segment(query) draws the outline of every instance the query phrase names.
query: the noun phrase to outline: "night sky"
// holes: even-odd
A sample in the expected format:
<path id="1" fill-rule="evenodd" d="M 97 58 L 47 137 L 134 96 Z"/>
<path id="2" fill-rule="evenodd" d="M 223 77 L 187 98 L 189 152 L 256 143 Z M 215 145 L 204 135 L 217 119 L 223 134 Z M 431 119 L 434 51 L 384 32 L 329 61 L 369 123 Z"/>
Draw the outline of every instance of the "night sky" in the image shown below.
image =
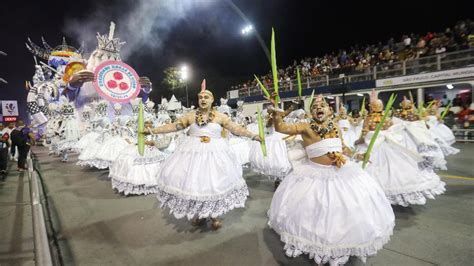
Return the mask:
<path id="1" fill-rule="evenodd" d="M 155 89 L 159 91 L 164 69 L 170 66 L 179 66 L 185 63 L 191 68 L 190 87 L 196 89 L 204 77 L 209 87 L 220 98 L 231 86 L 251 78 L 253 74 L 266 74 L 270 68 L 264 53 L 254 36 L 242 36 L 240 30 L 246 23 L 229 5 L 226 0 L 180 0 L 156 1 L 169 3 L 173 7 L 179 1 L 181 10 L 179 16 L 169 12 L 155 12 L 138 15 L 133 12 L 138 4 L 149 5 L 151 0 L 134 1 L 130 0 L 100 1 L 95 0 L 67 1 L 50 0 L 46 1 L 2 1 L 0 12 L 1 50 L 7 53 L 7 57 L 0 57 L 0 76 L 8 81 L 8 85 L 0 84 L 1 100 L 14 99 L 19 100 L 22 108 L 26 99 L 25 80 L 30 80 L 34 72 L 33 58 L 24 44 L 28 37 L 40 45 L 42 35 L 53 46 L 59 45 L 63 36 L 74 46 L 79 47 L 82 36 L 87 36 L 87 55 L 96 47 L 95 32 L 107 33 L 111 19 L 117 24 L 119 37 L 128 43 L 123 47 L 126 54 L 124 61 L 134 67 L 139 75 L 151 77 Z M 280 66 L 288 66 L 293 60 L 309 56 L 320 56 L 356 44 L 374 44 L 387 41 L 392 36 L 398 42 L 403 34 L 443 31 L 447 27 L 452 27 L 458 20 L 471 18 L 474 7 L 471 1 L 460 2 L 408 1 L 380 1 L 375 5 L 360 1 L 233 0 L 252 22 L 267 43 L 269 43 L 272 25 L 276 33 L 277 61 Z M 137 19 L 140 23 L 151 17 L 152 28 L 143 40 L 136 41 L 133 27 L 127 26 Z"/>

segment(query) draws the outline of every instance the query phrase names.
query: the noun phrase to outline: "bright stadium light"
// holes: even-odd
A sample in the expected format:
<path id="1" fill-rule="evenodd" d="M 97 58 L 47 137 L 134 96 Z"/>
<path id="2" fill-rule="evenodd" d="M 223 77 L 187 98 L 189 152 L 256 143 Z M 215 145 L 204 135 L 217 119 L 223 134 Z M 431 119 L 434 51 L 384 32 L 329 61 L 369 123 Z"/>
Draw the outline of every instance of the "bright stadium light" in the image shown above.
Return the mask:
<path id="1" fill-rule="evenodd" d="M 244 27 L 241 30 L 242 35 L 246 35 L 253 31 L 253 27 L 252 25 L 248 25 Z"/>
<path id="2" fill-rule="evenodd" d="M 189 77 L 188 69 L 186 65 L 184 65 L 181 67 L 180 76 L 181 74 L 181 79 L 183 80 L 187 80 Z"/>
<path id="3" fill-rule="evenodd" d="M 446 87 L 451 90 L 452 89 L 455 87 L 451 84 L 447 84 Z"/>
<path id="4" fill-rule="evenodd" d="M 189 78 L 189 74 L 187 65 L 182 65 L 180 69 L 180 76 L 181 82 L 184 82 L 186 94 L 186 107 L 189 107 L 189 103 L 188 90 L 187 82 L 186 82 Z"/>

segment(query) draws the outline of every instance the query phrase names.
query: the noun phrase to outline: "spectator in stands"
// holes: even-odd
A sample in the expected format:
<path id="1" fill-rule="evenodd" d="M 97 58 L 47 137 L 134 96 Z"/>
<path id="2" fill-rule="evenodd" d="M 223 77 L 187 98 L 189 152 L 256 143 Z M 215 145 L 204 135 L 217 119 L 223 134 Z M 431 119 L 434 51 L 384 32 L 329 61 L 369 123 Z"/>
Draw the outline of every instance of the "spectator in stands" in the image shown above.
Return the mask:
<path id="1" fill-rule="evenodd" d="M 432 103 L 430 102 L 434 101 L 434 97 L 430 94 L 429 94 L 426 99 L 425 102 L 428 103 Z"/>
<path id="2" fill-rule="evenodd" d="M 442 107 L 446 107 L 449 103 L 450 102 L 446 94 L 444 94 L 442 99 L 441 101 Z"/>
<path id="3" fill-rule="evenodd" d="M 456 96 L 453 100 L 453 106 L 463 106 L 463 102 L 460 94 L 456 94 Z"/>
<path id="4" fill-rule="evenodd" d="M 298 61 L 294 60 L 292 65 L 285 68 L 280 69 L 279 74 L 283 81 L 288 78 L 292 79 L 296 79 L 296 67 L 300 67 L 302 78 L 318 78 L 319 75 L 329 75 L 332 79 L 342 73 L 349 75 L 355 72 L 365 72 L 370 73 L 373 66 L 384 65 L 381 69 L 386 70 L 401 65 L 397 64 L 393 66 L 390 64 L 398 61 L 414 59 L 420 57 L 439 54 L 444 57 L 443 53 L 465 49 L 469 49 L 470 45 L 469 38 L 474 42 L 474 35 L 471 34 L 474 24 L 469 20 L 459 22 L 452 28 L 447 28 L 444 32 L 436 33 L 429 32 L 424 35 L 413 34 L 407 35 L 403 35 L 400 42 L 395 43 L 394 38 L 390 38 L 385 45 L 380 42 L 376 45 L 361 46 L 357 44 L 351 47 L 347 50 L 341 50 L 336 53 L 325 54 L 324 56 L 312 58 L 307 57 Z M 274 85 L 271 79 L 271 73 L 261 77 L 261 81 L 270 88 Z M 256 87 L 254 81 L 246 84 L 251 87 Z M 261 92 L 250 88 L 251 92 Z M 282 85 L 288 86 L 288 82 L 283 82 Z"/>
<path id="5" fill-rule="evenodd" d="M 441 42 L 436 49 L 435 52 L 437 54 L 445 53 L 446 52 L 446 48 Z"/>
<path id="6" fill-rule="evenodd" d="M 473 110 L 470 109 L 470 105 L 468 104 L 464 104 L 462 107 L 461 111 L 457 114 L 458 118 L 458 121 L 464 125 L 464 128 L 469 128 L 472 117 L 473 113 L 474 114 Z"/>
<path id="7" fill-rule="evenodd" d="M 411 39 L 408 35 L 404 35 L 403 38 L 403 40 L 402 40 L 404 44 L 405 48 L 410 48 L 411 44 Z"/>

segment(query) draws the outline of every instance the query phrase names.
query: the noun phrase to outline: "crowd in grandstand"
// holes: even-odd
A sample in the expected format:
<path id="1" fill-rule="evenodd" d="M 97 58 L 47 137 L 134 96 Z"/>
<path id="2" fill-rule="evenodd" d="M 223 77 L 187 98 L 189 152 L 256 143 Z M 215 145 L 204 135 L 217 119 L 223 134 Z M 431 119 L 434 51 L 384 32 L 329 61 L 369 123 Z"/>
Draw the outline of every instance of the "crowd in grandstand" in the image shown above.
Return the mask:
<path id="1" fill-rule="evenodd" d="M 319 57 L 301 59 L 299 63 L 295 60 L 293 64 L 283 69 L 279 69 L 280 82 L 284 83 L 296 78 L 296 68 L 299 67 L 303 78 L 311 77 L 312 78 L 323 75 L 353 74 L 370 72 L 374 66 L 382 65 L 386 64 L 449 52 L 468 49 L 473 46 L 470 42 L 474 26 L 474 22 L 470 20 L 464 21 L 459 21 L 453 28 L 448 28 L 443 32 L 434 33 L 430 32 L 423 35 L 413 33 L 408 35 L 403 35 L 397 43 L 394 38 L 390 38 L 384 45 L 381 41 L 375 45 L 366 45 L 368 46 L 355 45 L 346 50 L 344 49 Z M 231 90 L 242 89 L 246 89 L 257 85 L 255 80 L 249 80 L 242 84 L 231 87 Z M 270 87 L 272 83 L 271 73 L 258 77 Z"/>

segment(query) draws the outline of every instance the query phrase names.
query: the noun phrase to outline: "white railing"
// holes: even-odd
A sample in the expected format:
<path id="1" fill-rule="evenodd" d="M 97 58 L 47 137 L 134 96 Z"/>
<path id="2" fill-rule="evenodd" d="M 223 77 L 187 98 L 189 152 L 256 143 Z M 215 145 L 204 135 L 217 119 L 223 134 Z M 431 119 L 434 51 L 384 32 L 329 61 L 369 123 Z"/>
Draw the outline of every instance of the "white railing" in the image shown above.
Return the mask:
<path id="1" fill-rule="evenodd" d="M 47 233 L 42 204 L 41 205 L 38 175 L 34 169 L 32 159 L 28 157 L 27 161 L 28 165 L 28 173 L 30 189 L 30 193 L 32 213 L 34 240 L 35 260 L 35 264 L 39 266 L 48 266 L 53 265 Z"/>
<path id="2" fill-rule="evenodd" d="M 430 72 L 453 69 L 460 68 L 474 64 L 474 49 L 464 50 L 407 60 L 373 66 L 361 71 L 352 71 L 351 73 L 343 75 L 339 74 L 320 75 L 313 77 L 306 77 L 302 78 L 302 88 L 312 88 L 320 86 L 324 86 L 337 85 L 354 82 L 373 80 L 406 75 L 412 75 L 424 72 Z M 263 94 L 258 86 L 251 86 L 239 90 L 239 97 L 244 97 Z M 291 91 L 297 89 L 297 80 L 290 80 L 288 81 L 279 81 L 279 87 L 280 91 Z M 274 84 L 267 84 L 271 91 Z"/>
<path id="3" fill-rule="evenodd" d="M 459 142 L 474 142 L 474 129 L 455 128 L 451 128 L 454 133 L 456 137 L 456 141 Z"/>

